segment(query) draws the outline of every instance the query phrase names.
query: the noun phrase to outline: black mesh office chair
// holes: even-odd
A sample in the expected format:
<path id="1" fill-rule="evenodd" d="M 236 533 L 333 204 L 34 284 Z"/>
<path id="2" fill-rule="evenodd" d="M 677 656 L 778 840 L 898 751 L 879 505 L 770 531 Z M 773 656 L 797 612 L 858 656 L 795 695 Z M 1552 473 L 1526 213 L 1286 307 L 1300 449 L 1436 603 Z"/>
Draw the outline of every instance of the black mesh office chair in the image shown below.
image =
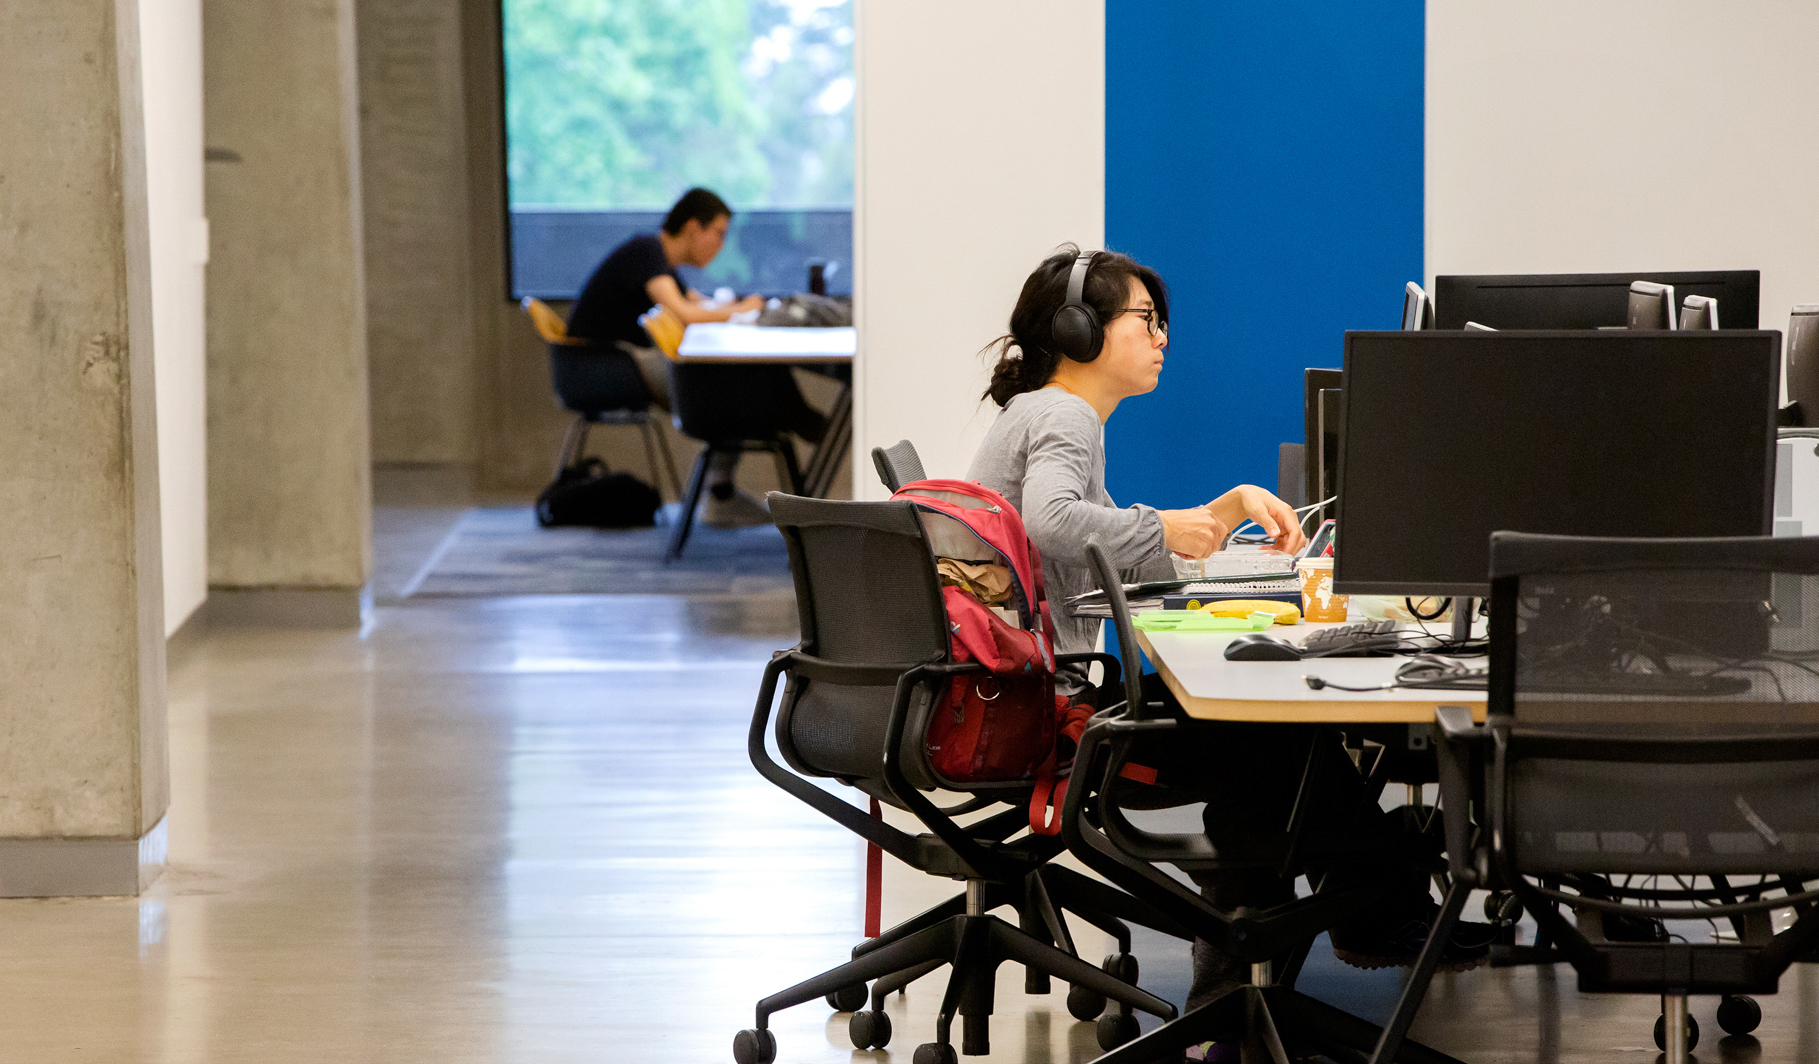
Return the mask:
<path id="1" fill-rule="evenodd" d="M 901 489 L 904 484 L 926 479 L 926 475 L 919 457 L 912 443 L 906 439 L 888 448 L 875 447 L 872 452 L 874 466 L 883 484 L 893 493 Z"/>
<path id="2" fill-rule="evenodd" d="M 1564 959 L 1576 968 L 1581 992 L 1662 994 L 1664 1014 L 1656 1033 L 1670 1064 L 1681 1064 L 1698 1031 L 1686 1010 L 1686 995 L 1723 995 L 1718 1022 L 1729 1033 L 1747 1033 L 1761 1016 L 1754 1002 L 1736 995 L 1774 993 L 1785 967 L 1808 954 L 1819 932 L 1819 801 L 1819 538 L 1662 540 L 1590 539 L 1498 533 L 1491 540 L 1492 614 L 1488 724 L 1476 728 L 1457 706 L 1441 713 L 1443 801 L 1453 877 L 1466 885 L 1507 885 L 1535 918 L 1550 948 L 1505 951 L 1493 961 Z M 1728 925 L 1736 941 L 1690 942 L 1664 932 L 1665 920 L 1707 920 Z M 1463 814 L 1480 783 L 1486 822 L 1473 840 Z M 1775 913 L 1795 917 L 1776 933 Z"/>
<path id="3" fill-rule="evenodd" d="M 738 1064 L 769 1064 L 777 1050 L 767 1022 L 773 1012 L 873 981 L 870 1011 L 855 1012 L 848 1028 L 859 1048 L 883 1047 L 891 1038 L 883 997 L 945 963 L 953 967 L 938 1018 L 935 1041 L 917 1048 L 916 1064 L 955 1064 L 949 1026 L 956 1011 L 962 1016 L 964 1053 L 988 1053 L 994 974 L 1007 959 L 1026 966 L 1026 991 L 1046 992 L 1050 975 L 1074 983 L 1069 1011 L 1096 1015 L 1107 998 L 1156 1015 L 1173 1016 L 1173 1006 L 1075 956 L 1061 911 L 1070 911 L 1116 935 L 1121 952 L 1106 962 L 1125 976 L 1131 938 L 1120 917 L 1181 936 L 1186 931 L 1126 894 L 1049 861 L 1063 849 L 1060 837 L 1031 835 L 1007 841 L 1027 824 L 1030 782 L 953 785 L 941 779 L 929 763 L 924 739 L 928 713 L 946 684 L 980 667 L 952 663 L 941 591 L 928 539 L 913 503 L 814 500 L 772 493 L 770 510 L 788 545 L 801 628 L 800 645 L 775 655 L 765 671 L 748 740 L 753 765 L 769 780 L 909 865 L 932 875 L 964 880 L 966 891 L 856 947 L 853 960 L 758 1002 L 755 1028 L 738 1033 L 733 1050 Z M 833 778 L 911 813 L 929 830 L 915 835 L 898 830 L 805 778 Z M 779 680 L 785 683 L 774 729 L 785 768 L 770 756 L 764 745 Z M 968 792 L 973 798 L 947 810 L 937 807 L 924 792 L 938 788 Z M 1018 910 L 1018 926 L 986 914 L 1007 904 Z M 963 825 L 956 817 L 1002 804 L 1010 806 Z M 1107 655 L 1072 655 L 1059 660 L 1097 659 L 1114 671 L 1117 663 Z"/>
<path id="4" fill-rule="evenodd" d="M 1213 944 L 1251 964 L 1252 981 L 1129 1043 L 1114 1022 L 1100 1021 L 1101 1046 L 1112 1050 L 1095 1064 L 1144 1064 L 1169 1058 L 1222 1032 L 1243 1031 L 1245 1060 L 1287 1064 L 1291 1053 L 1319 1052 L 1339 1060 L 1356 1060 L 1375 1050 L 1384 1032 L 1377 1026 L 1293 989 L 1311 943 L 1319 934 L 1369 906 L 1382 893 L 1376 877 L 1354 875 L 1343 889 L 1331 887 L 1331 871 L 1345 864 L 1365 868 L 1427 860 L 1417 845 L 1365 843 L 1306 822 L 1304 814 L 1317 774 L 1304 771 L 1291 817 L 1280 829 L 1265 825 L 1238 850 L 1218 850 L 1204 833 L 1164 834 L 1139 828 L 1124 815 L 1134 788 L 1119 776 L 1125 765 L 1141 758 L 1137 745 L 1159 733 L 1175 733 L 1194 727 L 1143 699 L 1136 637 L 1119 578 L 1095 536 L 1087 552 L 1110 605 L 1123 659 L 1124 702 L 1100 713 L 1081 737 L 1061 819 L 1070 851 L 1091 868 Z M 1162 868 L 1166 864 L 1184 871 L 1268 870 L 1285 877 L 1314 866 L 1328 871 L 1321 888 L 1310 896 L 1268 908 L 1223 910 Z M 1406 1040 L 1378 1059 L 1416 1064 L 1458 1064 L 1453 1057 Z M 1309 743 L 1308 767 L 1313 768 L 1317 743 L 1340 741 L 1329 728 L 1304 725 Z M 1442 937 L 1431 940 L 1416 969 L 1432 975 Z M 1465 895 L 1450 891 L 1447 906 L 1455 914 Z"/>

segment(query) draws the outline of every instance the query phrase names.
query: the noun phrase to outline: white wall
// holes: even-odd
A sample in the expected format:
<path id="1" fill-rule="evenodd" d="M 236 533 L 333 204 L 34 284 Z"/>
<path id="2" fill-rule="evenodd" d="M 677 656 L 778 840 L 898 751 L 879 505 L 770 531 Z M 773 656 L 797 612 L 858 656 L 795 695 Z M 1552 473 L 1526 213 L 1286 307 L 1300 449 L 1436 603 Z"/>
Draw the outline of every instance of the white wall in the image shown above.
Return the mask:
<path id="1" fill-rule="evenodd" d="M 1819 66 L 1810 46 L 1819 36 L 1819 5 L 1807 0 L 1762 0 L 1747 4 L 1716 4 L 1703 0 L 1533 0 L 1518 4 L 1488 0 L 1429 0 L 1427 53 L 1426 274 L 1656 270 L 1761 269 L 1761 327 L 1784 330 L 1792 304 L 1819 300 L 1819 138 L 1810 134 L 1819 106 Z"/>
<path id="2" fill-rule="evenodd" d="M 996 407 L 979 401 L 990 374 L 979 349 L 1004 332 L 1022 282 L 1035 265 L 1063 241 L 1097 248 L 1104 238 L 1104 0 L 1000 0 L 990 4 L 938 1 L 857 0 L 855 60 L 858 86 L 856 104 L 855 297 L 860 353 L 855 372 L 855 498 L 881 498 L 885 492 L 871 471 L 870 449 L 908 437 L 917 447 L 931 477 L 962 477 Z"/>
<path id="3" fill-rule="evenodd" d="M 139 0 L 148 187 L 152 298 L 166 635 L 176 630 L 207 597 L 207 542 L 204 270 L 208 255 L 203 199 L 202 36 L 200 0 Z"/>

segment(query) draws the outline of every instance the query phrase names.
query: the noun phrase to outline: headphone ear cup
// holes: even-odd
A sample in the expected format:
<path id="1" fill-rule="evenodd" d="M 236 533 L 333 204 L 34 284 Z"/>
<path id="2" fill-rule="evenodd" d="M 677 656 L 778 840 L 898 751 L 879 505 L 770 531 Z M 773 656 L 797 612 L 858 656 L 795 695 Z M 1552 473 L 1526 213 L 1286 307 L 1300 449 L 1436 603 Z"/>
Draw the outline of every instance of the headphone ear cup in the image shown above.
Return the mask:
<path id="1" fill-rule="evenodd" d="M 1052 323 L 1052 331 L 1055 342 L 1063 355 L 1073 361 L 1084 363 L 1091 362 L 1098 357 L 1102 344 L 1102 331 L 1095 312 L 1090 307 L 1080 304 L 1068 304 L 1057 310 Z"/>

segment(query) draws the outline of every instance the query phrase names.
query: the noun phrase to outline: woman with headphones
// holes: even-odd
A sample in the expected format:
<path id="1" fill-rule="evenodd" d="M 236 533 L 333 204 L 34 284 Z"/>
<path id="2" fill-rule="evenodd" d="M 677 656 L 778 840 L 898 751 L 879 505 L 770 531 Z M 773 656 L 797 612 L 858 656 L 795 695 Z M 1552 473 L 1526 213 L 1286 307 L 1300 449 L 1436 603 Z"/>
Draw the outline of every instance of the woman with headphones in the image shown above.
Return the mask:
<path id="1" fill-rule="evenodd" d="M 1140 504 L 1119 508 L 1104 488 L 1103 426 L 1122 400 L 1157 388 L 1168 340 L 1168 292 L 1159 274 L 1123 255 L 1104 251 L 1083 254 L 1069 245 L 1040 264 L 1026 281 L 1010 319 L 1010 332 L 986 348 L 998 357 L 986 395 L 1002 408 L 973 461 L 968 477 L 1002 494 L 1021 513 L 1029 536 L 1041 552 L 1047 592 L 1052 603 L 1098 586 L 1084 550 L 1088 537 L 1096 534 L 1114 565 L 1134 579 L 1172 579 L 1171 553 L 1202 559 L 1220 549 L 1230 532 L 1246 520 L 1255 521 L 1281 550 L 1298 551 L 1306 539 L 1289 505 L 1261 487 L 1239 484 L 1200 507 L 1168 511 Z M 1202 722 L 1189 733 L 1196 742 L 1168 741 L 1142 760 L 1158 769 L 1160 783 L 1206 800 L 1205 828 L 1215 844 L 1286 824 L 1307 755 L 1306 736 L 1280 725 Z M 1335 954 L 1348 963 L 1367 968 L 1413 963 L 1435 911 L 1424 869 L 1410 868 L 1402 886 L 1369 912 L 1331 931 Z M 1355 766 L 1337 743 L 1323 753 L 1320 820 L 1369 836 L 1400 830 L 1367 795 Z M 1265 873 L 1223 873 L 1199 879 L 1219 909 L 1276 905 L 1293 899 L 1293 882 Z M 1196 941 L 1191 1009 L 1246 981 L 1247 966 Z M 1488 955 L 1491 927 L 1461 922 L 1442 960 L 1450 971 L 1474 967 Z M 1054 611 L 1058 653 L 1092 651 L 1099 621 Z M 1058 674 L 1058 688 L 1072 698 L 1091 696 L 1083 669 Z M 1146 699 L 1180 707 L 1153 673 L 1144 678 Z M 1200 1060 L 1237 1059 L 1235 1045 L 1221 1042 L 1201 1047 Z"/>

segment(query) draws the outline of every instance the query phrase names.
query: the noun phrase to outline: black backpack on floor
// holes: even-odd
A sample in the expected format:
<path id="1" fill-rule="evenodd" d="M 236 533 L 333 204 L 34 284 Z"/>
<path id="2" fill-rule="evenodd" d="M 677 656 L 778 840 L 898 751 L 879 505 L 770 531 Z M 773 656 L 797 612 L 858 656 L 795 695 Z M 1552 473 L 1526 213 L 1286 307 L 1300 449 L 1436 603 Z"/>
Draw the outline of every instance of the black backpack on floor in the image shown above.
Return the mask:
<path id="1" fill-rule="evenodd" d="M 536 501 L 537 519 L 542 527 L 565 526 L 584 526 L 606 528 L 651 527 L 662 501 L 658 492 L 649 485 L 626 472 L 612 473 L 600 458 L 590 457 L 562 470 Z"/>

